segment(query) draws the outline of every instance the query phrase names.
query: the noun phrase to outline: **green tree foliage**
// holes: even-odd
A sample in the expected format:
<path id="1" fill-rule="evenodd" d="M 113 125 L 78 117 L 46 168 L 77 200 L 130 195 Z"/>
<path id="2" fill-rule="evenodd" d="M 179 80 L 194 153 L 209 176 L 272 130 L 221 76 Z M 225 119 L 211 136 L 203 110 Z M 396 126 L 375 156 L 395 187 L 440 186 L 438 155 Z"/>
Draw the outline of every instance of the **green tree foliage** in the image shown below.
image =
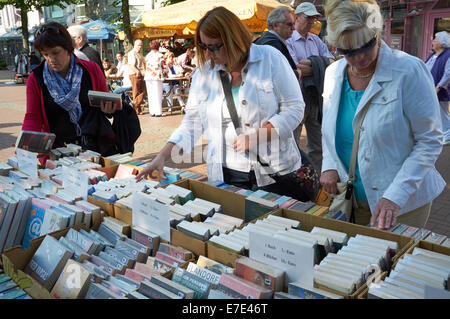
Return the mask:
<path id="1" fill-rule="evenodd" d="M 25 53 L 30 53 L 29 44 L 28 37 L 29 39 L 28 24 L 28 18 L 27 13 L 35 9 L 41 10 L 44 7 L 56 5 L 64 9 L 68 4 L 75 4 L 82 3 L 84 0 L 65 0 L 65 3 L 58 0 L 0 0 L 0 9 L 2 9 L 7 5 L 11 5 L 20 10 L 22 26 L 21 26 L 23 46 Z"/>

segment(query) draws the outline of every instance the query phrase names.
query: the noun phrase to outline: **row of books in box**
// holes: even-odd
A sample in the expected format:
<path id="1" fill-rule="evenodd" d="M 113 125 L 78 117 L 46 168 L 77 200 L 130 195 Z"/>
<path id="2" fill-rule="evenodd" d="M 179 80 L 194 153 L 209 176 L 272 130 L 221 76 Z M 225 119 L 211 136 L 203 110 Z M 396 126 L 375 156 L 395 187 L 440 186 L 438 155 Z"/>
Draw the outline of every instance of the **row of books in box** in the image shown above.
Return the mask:
<path id="1" fill-rule="evenodd" d="M 274 215 L 269 215 L 268 220 L 259 219 L 248 225 L 243 225 L 243 221 L 235 218 L 230 219 L 228 229 L 219 223 L 212 224 L 214 215 L 210 216 L 205 212 L 202 217 L 203 225 L 184 221 L 176 225 L 177 231 L 187 236 L 177 240 L 177 244 L 193 248 L 199 252 L 207 252 L 208 257 L 219 259 L 223 256 L 230 256 L 230 250 L 237 259 L 242 255 L 248 255 L 249 244 L 247 228 L 267 234 L 274 231 L 274 238 L 287 238 L 297 239 L 301 237 L 314 247 L 316 254 L 315 284 L 323 290 L 331 290 L 339 295 L 354 296 L 365 287 L 365 283 L 375 270 L 382 272 L 389 271 L 392 264 L 413 241 L 409 237 L 399 236 L 361 226 L 351 225 L 347 223 L 338 223 L 335 228 L 340 229 L 357 228 L 358 232 L 354 234 L 354 238 L 350 238 L 351 245 L 344 245 L 346 234 L 337 232 L 338 237 L 320 237 L 313 225 L 311 234 L 294 228 L 287 230 L 283 230 L 289 223 L 278 221 L 278 225 L 269 225 L 268 221 L 276 219 Z M 205 184 L 189 181 L 184 182 L 184 186 L 197 186 L 205 191 Z M 196 240 L 207 245 L 208 249 L 197 250 L 193 244 Z M 340 286 L 335 284 L 345 277 L 350 281 Z M 290 210 L 291 216 L 303 216 Z M 324 224 L 324 219 L 314 216 L 309 218 L 317 218 Z M 344 246 L 342 250 L 337 251 L 336 247 Z M 224 195 L 223 190 L 214 190 Z M 384 240 L 380 237 L 387 237 L 392 240 Z M 221 250 L 226 250 L 226 253 L 216 253 Z M 234 202 L 239 202 L 238 196 L 236 196 Z M 364 236 L 365 231 L 372 236 Z M 376 269 L 370 267 L 370 265 L 377 265 Z M 343 267 L 342 273 L 337 266 Z M 377 239 L 371 238 L 375 233 Z M 218 210 L 223 211 L 219 204 Z M 316 237 L 316 243 L 311 237 Z M 214 187 L 209 187 L 210 192 Z M 347 272 L 350 268 L 353 272 Z M 327 260 L 323 256 L 328 256 Z M 344 276 L 340 276 L 343 272 Z"/>

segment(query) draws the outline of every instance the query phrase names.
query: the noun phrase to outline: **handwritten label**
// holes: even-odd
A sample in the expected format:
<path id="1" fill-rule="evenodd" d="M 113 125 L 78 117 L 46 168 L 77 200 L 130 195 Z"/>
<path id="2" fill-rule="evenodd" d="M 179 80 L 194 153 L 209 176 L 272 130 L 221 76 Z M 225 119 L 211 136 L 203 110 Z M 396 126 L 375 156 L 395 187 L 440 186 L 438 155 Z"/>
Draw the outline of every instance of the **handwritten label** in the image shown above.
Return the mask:
<path id="1" fill-rule="evenodd" d="M 159 235 L 161 238 L 170 242 L 170 229 L 169 206 L 152 199 L 148 195 L 141 193 L 136 193 L 133 195 L 132 212 L 132 224 L 141 227 Z"/>
<path id="2" fill-rule="evenodd" d="M 37 153 L 29 152 L 29 151 L 18 148 L 16 150 L 18 162 L 19 170 L 33 178 L 38 178 L 38 172 L 37 165 L 38 167 L 37 158 Z"/>
<path id="3" fill-rule="evenodd" d="M 282 238 L 275 238 L 269 235 L 265 235 L 260 233 L 250 231 L 249 240 L 249 257 L 285 271 L 287 282 L 300 281 L 306 284 L 313 285 L 314 251 L 312 247 L 304 246 L 291 242 Z"/>
<path id="4" fill-rule="evenodd" d="M 82 197 L 85 200 L 87 200 L 88 194 L 89 182 L 89 178 L 87 174 L 81 171 L 63 165 L 63 184 L 64 188 L 75 195 Z"/>

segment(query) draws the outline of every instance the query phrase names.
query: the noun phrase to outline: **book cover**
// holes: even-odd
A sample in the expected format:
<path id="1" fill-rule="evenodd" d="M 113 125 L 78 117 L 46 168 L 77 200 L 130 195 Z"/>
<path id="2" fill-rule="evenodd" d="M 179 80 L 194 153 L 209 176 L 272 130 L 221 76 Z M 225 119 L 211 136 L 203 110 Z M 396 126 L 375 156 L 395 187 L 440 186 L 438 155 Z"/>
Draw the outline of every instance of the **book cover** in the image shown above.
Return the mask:
<path id="1" fill-rule="evenodd" d="M 193 290 L 194 292 L 194 299 L 206 299 L 207 296 L 211 287 L 211 284 L 205 280 L 193 274 L 188 272 L 184 269 L 176 268 L 172 276 L 173 281 Z"/>
<path id="2" fill-rule="evenodd" d="M 160 272 L 151 265 L 142 263 L 136 263 L 135 266 L 134 271 L 135 271 L 141 274 L 150 280 L 151 276 L 156 274 L 160 274 Z"/>
<path id="3" fill-rule="evenodd" d="M 0 293 L 0 300 L 7 299 L 31 299 L 29 298 L 25 298 L 27 295 L 25 291 L 19 287 L 15 287 L 2 293 Z"/>
<path id="4" fill-rule="evenodd" d="M 183 298 L 165 289 L 164 288 L 153 283 L 148 281 L 143 281 L 138 291 L 140 293 L 150 298 L 151 299 L 183 299 Z"/>
<path id="5" fill-rule="evenodd" d="M 270 299 L 273 293 L 272 290 L 259 286 L 249 281 L 243 279 L 235 275 L 231 274 L 222 274 L 219 284 L 218 290 L 224 289 L 219 287 L 225 287 L 230 289 L 236 292 L 241 295 L 246 299 Z"/>
<path id="6" fill-rule="evenodd" d="M 253 283 L 259 286 L 269 289 L 273 291 L 282 291 L 284 286 L 285 272 L 281 270 L 276 268 L 247 257 L 241 257 L 236 260 L 235 269 L 235 275 Z"/>
<path id="7" fill-rule="evenodd" d="M 310 209 L 315 206 L 315 203 L 311 202 L 305 202 L 297 201 L 296 203 L 289 207 L 290 210 L 294 210 L 302 212 L 306 212 Z"/>
<path id="8" fill-rule="evenodd" d="M 404 230 L 401 234 L 401 235 L 411 237 L 413 237 L 415 233 L 419 230 L 419 228 L 410 226 Z"/>
<path id="9" fill-rule="evenodd" d="M 59 230 L 66 228 L 69 224 L 69 215 L 64 215 L 59 212 L 59 211 L 52 209 L 47 209 L 44 218 L 43 223 L 41 229 L 41 234 L 43 235 Z"/>
<path id="10" fill-rule="evenodd" d="M 229 295 L 228 295 L 223 292 L 216 289 L 210 289 L 210 291 L 208 295 L 207 299 L 235 299 Z"/>
<path id="11" fill-rule="evenodd" d="M 90 272 L 85 269 L 77 262 L 73 260 L 69 259 L 66 264 L 61 275 L 57 281 L 55 285 L 51 291 L 51 295 L 56 299 L 83 299 L 86 294 L 90 284 L 92 276 Z"/>
<path id="12" fill-rule="evenodd" d="M 125 272 L 125 277 L 126 277 L 140 283 L 145 280 L 150 280 L 151 278 L 151 276 L 148 277 L 141 273 L 135 270 L 131 269 L 126 269 Z M 159 274 L 157 271 L 156 274 Z"/>
<path id="13" fill-rule="evenodd" d="M 282 292 L 275 292 L 274 294 L 274 298 L 272 299 L 303 299 L 301 298 L 288 293 Z"/>
<path id="14" fill-rule="evenodd" d="M 88 93 L 88 97 L 90 105 L 96 107 L 101 107 L 102 102 L 103 103 L 110 102 L 114 105 L 116 110 L 122 110 L 122 98 L 121 94 L 115 94 L 110 92 L 106 92 L 89 90 Z"/>
<path id="15" fill-rule="evenodd" d="M 119 296 L 100 284 L 98 283 L 92 283 L 89 287 L 88 291 L 86 295 L 85 299 L 126 299 L 123 297 Z"/>
<path id="16" fill-rule="evenodd" d="M 292 295 L 296 296 L 302 299 L 343 299 L 343 296 L 335 294 L 316 288 L 312 286 L 308 288 L 306 285 L 299 282 L 293 282 L 288 284 L 288 293 Z"/>
<path id="17" fill-rule="evenodd" d="M 19 134 L 15 143 L 16 149 L 18 148 L 37 153 L 48 153 L 51 149 L 56 138 L 56 135 L 52 133 L 39 132 L 29 131 L 25 131 L 21 130 Z"/>
<path id="18" fill-rule="evenodd" d="M 197 265 L 198 265 L 203 268 L 207 269 L 218 274 L 226 273 L 230 273 L 230 274 L 234 273 L 234 269 L 216 261 L 206 257 L 202 255 L 200 255 L 197 261 Z"/>
<path id="19" fill-rule="evenodd" d="M 267 200 L 255 197 L 250 196 L 245 199 L 245 222 L 249 222 L 262 216 L 278 208 L 278 204 Z"/>
<path id="20" fill-rule="evenodd" d="M 137 242 L 149 248 L 149 249 L 153 249 L 155 240 L 159 239 L 159 235 L 153 233 L 143 228 L 137 226 L 133 226 L 131 233 L 131 238 Z"/>
<path id="21" fill-rule="evenodd" d="M 28 274 L 37 281 L 45 288 L 50 291 L 54 286 L 66 263 L 72 256 L 72 252 L 66 248 L 54 238 L 52 236 L 46 235 L 33 257 L 25 268 L 24 272 Z"/>
<path id="22" fill-rule="evenodd" d="M 158 250 L 160 252 L 164 253 L 181 260 L 185 261 L 193 258 L 193 253 L 181 247 L 174 246 L 167 243 L 160 243 Z"/>
<path id="23" fill-rule="evenodd" d="M 7 198 L 2 198 L 7 197 L 5 194 L 1 194 L 3 203 L 0 204 L 3 208 L 0 212 L 1 213 L 0 217 L 1 221 L 0 230 L 0 252 L 3 252 L 7 247 L 7 243 L 11 243 L 15 238 L 17 230 L 19 217 L 22 213 L 24 202 L 19 200 L 12 199 L 11 197 Z M 7 190 L 6 192 L 11 192 Z"/>
<path id="24" fill-rule="evenodd" d="M 184 299 L 193 299 L 194 295 L 194 291 L 191 289 L 177 283 L 171 280 L 160 275 L 153 275 L 151 278 L 151 282 L 175 294 Z"/>
<path id="25" fill-rule="evenodd" d="M 172 266 L 177 267 L 185 261 L 177 258 L 165 253 L 158 251 L 155 256 L 156 259 L 159 259 L 171 265 Z"/>
<path id="26" fill-rule="evenodd" d="M 29 216 L 22 244 L 24 250 L 29 247 L 31 240 L 40 236 L 41 236 L 41 228 L 44 218 L 46 210 L 52 207 L 41 200 L 33 198 L 31 203 L 30 216 Z"/>
<path id="27" fill-rule="evenodd" d="M 17 285 L 14 281 L 10 279 L 10 280 L 4 282 L 0 284 L 0 293 L 2 293 L 11 289 L 15 287 L 17 287 Z"/>
<path id="28" fill-rule="evenodd" d="M 447 239 L 447 236 L 439 234 L 432 232 L 423 240 L 425 241 L 440 245 Z"/>
<path id="29" fill-rule="evenodd" d="M 212 287 L 216 287 L 219 283 L 221 275 L 214 272 L 205 268 L 203 268 L 196 264 L 191 262 L 189 262 L 187 269 L 188 272 L 192 273 L 205 280 L 211 283 Z"/>
<path id="30" fill-rule="evenodd" d="M 108 280 L 109 281 L 102 281 L 100 284 L 111 292 L 121 297 L 126 298 L 128 297 L 128 292 L 127 292 L 120 287 Z M 114 277 L 110 277 L 110 279 L 112 278 Z"/>

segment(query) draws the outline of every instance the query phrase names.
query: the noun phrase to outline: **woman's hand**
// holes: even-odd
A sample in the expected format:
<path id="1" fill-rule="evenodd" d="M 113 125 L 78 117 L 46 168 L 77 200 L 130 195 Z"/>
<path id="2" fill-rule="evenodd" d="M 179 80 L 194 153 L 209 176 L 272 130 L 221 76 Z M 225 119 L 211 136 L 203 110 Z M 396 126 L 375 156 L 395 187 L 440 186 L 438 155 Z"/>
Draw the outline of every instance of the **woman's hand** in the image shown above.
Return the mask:
<path id="1" fill-rule="evenodd" d="M 372 227 L 376 225 L 377 219 L 378 221 L 377 229 L 386 230 L 390 228 L 396 224 L 398 213 L 400 210 L 400 206 L 389 200 L 382 197 L 377 204 L 371 218 L 370 223 Z"/>
<path id="2" fill-rule="evenodd" d="M 330 194 L 336 194 L 337 192 L 337 184 L 340 180 L 339 176 L 336 170 L 329 170 L 322 172 L 322 173 L 320 177 L 320 182 L 324 189 Z"/>
<path id="3" fill-rule="evenodd" d="M 257 141 L 257 135 L 255 134 L 241 134 L 235 138 L 233 142 L 233 147 L 236 152 L 240 153 L 244 153 L 251 149 L 255 148 L 258 142 Z"/>
<path id="4" fill-rule="evenodd" d="M 164 174 L 163 168 L 164 166 L 164 159 L 158 155 L 158 156 L 153 159 L 153 161 L 148 164 L 136 177 L 136 181 L 140 181 L 143 178 L 148 178 L 146 177 L 150 176 L 150 178 L 155 179 L 158 177 L 153 175 L 156 170 L 159 173 L 160 179 L 167 179 L 167 178 Z"/>
<path id="5" fill-rule="evenodd" d="M 107 102 L 101 101 L 100 106 L 102 112 L 107 114 L 111 114 L 115 112 L 116 111 L 116 107 L 115 106 L 112 102 L 113 101 L 105 101 Z"/>

